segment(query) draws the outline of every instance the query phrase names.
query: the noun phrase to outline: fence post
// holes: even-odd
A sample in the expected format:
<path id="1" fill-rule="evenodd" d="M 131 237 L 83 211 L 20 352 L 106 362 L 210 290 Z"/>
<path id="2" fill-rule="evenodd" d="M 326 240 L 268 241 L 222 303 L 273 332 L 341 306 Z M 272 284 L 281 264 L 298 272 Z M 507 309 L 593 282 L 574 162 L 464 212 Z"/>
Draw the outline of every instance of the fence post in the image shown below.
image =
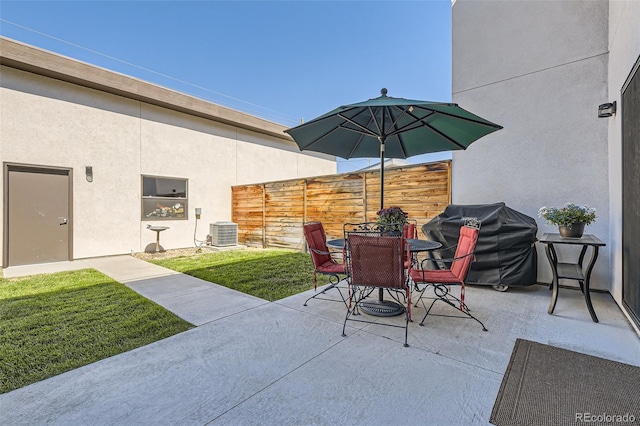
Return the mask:
<path id="1" fill-rule="evenodd" d="M 262 184 L 262 239 L 262 249 L 266 248 L 266 184 Z"/>
<path id="2" fill-rule="evenodd" d="M 307 223 L 307 187 L 308 181 L 305 177 L 304 181 L 303 190 L 303 223 Z"/>
<path id="3" fill-rule="evenodd" d="M 362 192 L 363 196 L 363 218 L 364 218 L 363 222 L 367 220 L 367 216 L 368 206 L 367 201 L 368 197 L 367 190 L 367 173 L 363 171 L 362 176 L 363 188 Z"/>

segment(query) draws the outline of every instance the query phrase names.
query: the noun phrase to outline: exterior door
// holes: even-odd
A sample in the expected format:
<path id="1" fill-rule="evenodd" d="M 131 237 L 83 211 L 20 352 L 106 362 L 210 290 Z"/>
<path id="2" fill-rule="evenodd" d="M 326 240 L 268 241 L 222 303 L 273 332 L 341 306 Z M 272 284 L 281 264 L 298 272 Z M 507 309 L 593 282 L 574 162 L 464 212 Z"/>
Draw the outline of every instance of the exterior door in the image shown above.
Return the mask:
<path id="1" fill-rule="evenodd" d="M 623 250 L 623 304 L 635 322 L 640 328 L 640 262 L 637 261 L 640 257 L 640 70 L 640 56 L 627 81 L 623 87 L 621 101 L 622 124 L 623 200 L 623 234 L 622 238 Z"/>
<path id="2" fill-rule="evenodd" d="M 5 251 L 4 266 L 12 266 L 54 262 L 71 260 L 71 238 L 70 195 L 71 169 L 51 169 L 18 165 L 6 165 L 5 184 L 6 193 L 5 220 Z"/>

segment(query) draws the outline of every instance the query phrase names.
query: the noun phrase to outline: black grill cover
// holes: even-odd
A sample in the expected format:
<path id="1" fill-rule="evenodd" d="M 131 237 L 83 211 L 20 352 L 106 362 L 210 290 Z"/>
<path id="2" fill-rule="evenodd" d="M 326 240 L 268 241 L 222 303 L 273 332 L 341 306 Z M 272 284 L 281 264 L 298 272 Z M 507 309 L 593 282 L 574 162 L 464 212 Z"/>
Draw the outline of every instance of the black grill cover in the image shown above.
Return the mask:
<path id="1" fill-rule="evenodd" d="M 535 246 L 537 230 L 536 220 L 508 207 L 503 203 L 479 205 L 449 205 L 444 212 L 422 227 L 423 234 L 430 240 L 439 241 L 446 248 L 457 244 L 460 228 L 468 218 L 477 218 L 481 225 L 475 253 L 476 261 L 472 264 L 465 283 L 472 284 L 516 286 L 527 286 L 537 282 L 537 254 Z M 455 251 L 455 247 L 448 250 L 440 250 L 442 258 L 453 258 Z"/>

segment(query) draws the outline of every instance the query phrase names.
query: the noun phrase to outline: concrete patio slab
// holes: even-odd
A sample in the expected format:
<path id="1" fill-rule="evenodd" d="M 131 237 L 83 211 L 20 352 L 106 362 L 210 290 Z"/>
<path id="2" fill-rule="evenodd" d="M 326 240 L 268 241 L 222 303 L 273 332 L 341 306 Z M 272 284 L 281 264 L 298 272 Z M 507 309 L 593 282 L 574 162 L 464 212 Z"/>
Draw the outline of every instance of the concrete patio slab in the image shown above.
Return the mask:
<path id="1" fill-rule="evenodd" d="M 327 425 L 347 424 L 364 425 L 452 425 L 487 424 L 493 403 L 502 379 L 502 374 L 479 368 L 434 354 L 417 347 L 406 348 L 392 340 L 357 332 L 289 374 L 238 407 L 215 420 L 215 424 L 263 425 L 267 424 L 290 425 L 298 424 Z"/>
<path id="2" fill-rule="evenodd" d="M 412 425 L 486 425 L 516 338 L 523 338 L 640 366 L 640 339 L 609 294 L 591 294 L 600 323 L 591 321 L 580 290 L 562 289 L 554 315 L 546 314 L 551 294 L 545 285 L 515 288 L 501 294 L 490 287 L 467 286 L 466 301 L 489 330 L 485 333 L 475 321 L 429 315 L 423 328 L 417 324 L 426 311 L 420 306 L 413 309 L 414 321 L 409 326 L 409 348 L 403 347 L 404 330 L 375 324 L 349 323 L 346 337 L 341 337 L 345 311 L 343 303 L 311 300 L 305 308 L 302 303 L 315 292 L 309 291 L 272 303 L 131 258 L 116 257 L 84 261 L 198 326 L 189 331 L 16 390 L 0 396 L 0 423 L 15 425 L 51 424 L 56 425 L 191 425 L 258 424 L 369 425 L 374 423 Z M 440 303 L 434 313 L 457 314 L 451 307 Z M 402 326 L 403 316 L 377 319 Z"/>

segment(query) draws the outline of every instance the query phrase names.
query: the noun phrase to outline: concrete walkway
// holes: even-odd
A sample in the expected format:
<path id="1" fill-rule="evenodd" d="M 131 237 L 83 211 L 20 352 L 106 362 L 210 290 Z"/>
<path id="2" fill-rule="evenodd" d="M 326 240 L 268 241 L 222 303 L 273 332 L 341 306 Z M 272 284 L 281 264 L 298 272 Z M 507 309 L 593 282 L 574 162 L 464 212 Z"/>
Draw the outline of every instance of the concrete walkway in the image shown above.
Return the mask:
<path id="1" fill-rule="evenodd" d="M 0 424 L 15 425 L 227 425 L 343 425 L 486 425 L 516 338 L 523 338 L 640 366 L 640 340 L 608 293 L 593 293 L 593 305 L 601 323 L 592 323 L 580 291 L 561 289 L 555 315 L 546 314 L 551 292 L 540 285 L 497 292 L 489 287 L 467 287 L 467 302 L 490 331 L 482 332 L 480 326 L 472 320 L 430 316 L 423 327 L 410 323 L 409 348 L 403 348 L 404 330 L 376 325 L 349 326 L 346 338 L 341 337 L 344 307 L 341 303 L 312 300 L 306 308 L 302 306 L 311 291 L 272 303 L 147 263 L 127 255 L 70 262 L 67 268 L 92 267 L 108 275 L 198 326 L 189 331 L 4 394 L 0 396 Z M 421 319 L 425 309 L 415 308 L 414 317 Z M 5 276 L 21 273 L 10 267 Z M 442 313 L 453 313 L 448 306 L 441 306 Z M 403 322 L 401 316 L 383 321 Z"/>

